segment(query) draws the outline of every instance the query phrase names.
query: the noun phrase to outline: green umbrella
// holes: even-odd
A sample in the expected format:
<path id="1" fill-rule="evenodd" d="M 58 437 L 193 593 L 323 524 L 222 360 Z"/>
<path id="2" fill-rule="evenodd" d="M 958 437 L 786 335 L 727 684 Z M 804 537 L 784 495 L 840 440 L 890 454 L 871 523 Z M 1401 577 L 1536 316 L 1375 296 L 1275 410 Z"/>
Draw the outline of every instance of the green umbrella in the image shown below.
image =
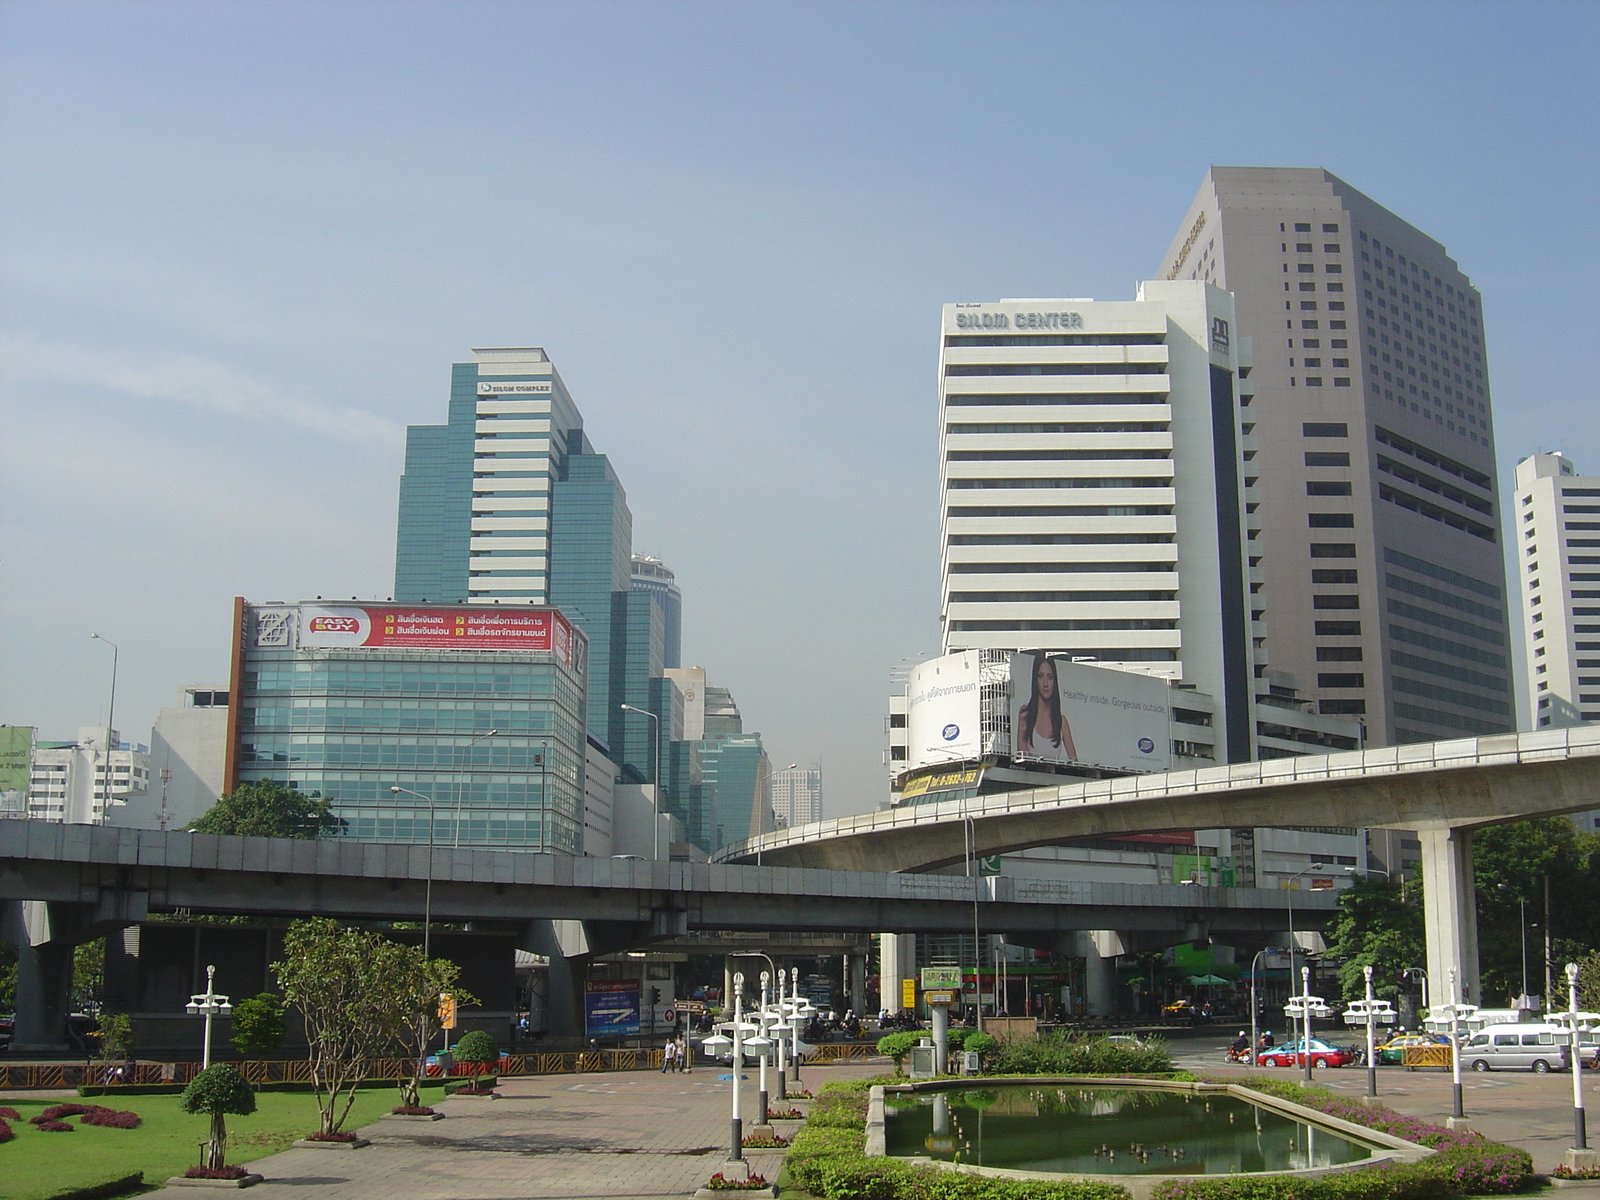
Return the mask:
<path id="1" fill-rule="evenodd" d="M 1207 974 L 1208 975 L 1189 976 L 1188 980 L 1191 985 L 1207 985 L 1226 984 L 1231 981 L 1213 975 Z"/>

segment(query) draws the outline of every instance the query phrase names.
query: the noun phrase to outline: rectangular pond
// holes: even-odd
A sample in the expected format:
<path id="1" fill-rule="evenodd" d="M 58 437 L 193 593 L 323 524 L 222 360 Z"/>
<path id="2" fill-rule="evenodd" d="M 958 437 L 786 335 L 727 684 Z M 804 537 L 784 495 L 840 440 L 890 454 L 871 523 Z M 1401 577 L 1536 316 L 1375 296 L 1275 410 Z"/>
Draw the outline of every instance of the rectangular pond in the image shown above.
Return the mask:
<path id="1" fill-rule="evenodd" d="M 888 1154 L 903 1157 L 921 1156 L 982 1166 L 1044 1172 L 1101 1175 L 1217 1174 L 1305 1170 L 1361 1162 L 1373 1156 L 1373 1147 L 1228 1094 L 1114 1087 L 1020 1084 L 981 1089 L 964 1088 L 885 1095 L 885 1134 Z"/>

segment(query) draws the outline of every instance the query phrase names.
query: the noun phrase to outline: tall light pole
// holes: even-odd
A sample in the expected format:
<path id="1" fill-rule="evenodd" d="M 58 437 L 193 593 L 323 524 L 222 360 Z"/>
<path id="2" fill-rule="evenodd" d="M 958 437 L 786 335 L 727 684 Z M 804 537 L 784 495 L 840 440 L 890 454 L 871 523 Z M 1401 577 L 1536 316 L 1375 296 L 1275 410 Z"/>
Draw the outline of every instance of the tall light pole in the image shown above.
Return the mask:
<path id="1" fill-rule="evenodd" d="M 463 754 L 479 741 L 495 737 L 498 733 L 498 729 L 492 729 L 483 734 L 473 737 L 463 746 L 455 748 L 453 756 L 455 769 L 456 808 L 453 828 L 452 849 L 459 849 L 459 838 L 462 816 L 462 807 L 464 783 L 462 779 L 461 760 Z M 548 806 L 548 796 L 544 800 Z"/>
<path id="2" fill-rule="evenodd" d="M 740 1086 L 743 1054 L 742 995 L 744 976 L 742 972 L 736 972 L 733 977 L 735 995 L 732 1037 L 732 1108 L 730 1153 L 729 1163 L 743 1163 L 741 1091 Z"/>
<path id="3" fill-rule="evenodd" d="M 111 795 L 114 706 L 115 700 L 119 649 L 117 645 L 96 632 L 92 632 L 91 639 L 100 641 L 113 648 L 113 658 L 105 737 L 105 775 L 102 793 L 102 803 L 98 819 L 93 823 L 103 823 L 108 815 Z M 130 785 L 132 778 L 130 758 Z"/>
<path id="4" fill-rule="evenodd" d="M 659 831 L 661 791 L 660 724 L 659 714 L 624 703 L 618 706 L 623 711 L 646 716 L 652 721 L 654 777 L 652 781 L 653 785 L 652 860 L 659 860 Z"/>
<path id="5" fill-rule="evenodd" d="M 1568 963 L 1565 968 L 1569 989 L 1569 1008 L 1571 1031 L 1571 1065 L 1573 1081 L 1575 1150 L 1582 1151 L 1587 1150 L 1586 1119 L 1582 1089 L 1582 1052 L 1579 1028 L 1578 993 L 1579 966 L 1575 963 Z"/>
<path id="6" fill-rule="evenodd" d="M 216 993 L 214 987 L 215 965 L 207 965 L 207 990 L 203 993 L 192 994 L 190 1002 L 186 1006 L 186 1012 L 192 1016 L 204 1016 L 203 1053 L 203 1069 L 209 1068 L 211 1064 L 212 1025 L 214 1016 L 231 1014 L 232 1006 L 228 996 Z"/>
<path id="7" fill-rule="evenodd" d="M 424 932 L 424 958 L 431 958 L 431 894 L 433 878 L 435 806 L 433 797 L 394 785 L 390 789 L 391 794 L 398 795 L 402 794 L 411 795 L 428 803 L 428 845 L 425 890 Z"/>
<path id="8" fill-rule="evenodd" d="M 778 998 L 781 1014 L 781 1005 L 783 993 L 784 972 L 777 968 L 773 959 L 764 952 L 750 951 L 737 951 L 729 953 L 728 957 L 758 957 L 764 959 L 768 965 L 771 975 L 776 977 Z M 786 1098 L 786 1081 L 781 1048 L 778 1071 L 778 1094 L 780 1099 Z M 766 991 L 769 979 L 769 972 L 762 972 L 763 997 L 762 1002 L 763 1015 L 761 1024 L 765 1025 L 765 1011 L 767 1002 Z M 765 1067 L 763 1059 L 763 1081 L 765 1078 Z M 764 1118 L 762 1123 L 767 1124 Z"/>
<path id="9" fill-rule="evenodd" d="M 1459 975 L 1457 967 L 1450 967 L 1449 972 L 1451 1028 L 1450 1036 L 1451 1052 L 1453 1096 L 1453 1119 L 1460 1120 L 1464 1119 L 1463 1096 L 1459 1048 Z"/>
<path id="10" fill-rule="evenodd" d="M 981 866 L 975 870 L 976 837 L 974 819 L 964 811 L 967 803 L 963 799 L 963 819 L 967 874 L 972 884 L 974 950 L 974 993 L 977 1031 L 982 1032 L 983 1027 L 981 978 L 982 952 L 979 931 L 979 908 L 981 877 Z"/>
<path id="11" fill-rule="evenodd" d="M 1375 1053 L 1373 967 L 1369 963 L 1363 967 L 1365 987 L 1366 1015 L 1367 1097 L 1377 1097 Z"/>
<path id="12" fill-rule="evenodd" d="M 1259 1048 L 1259 1010 L 1257 999 L 1258 968 L 1256 964 L 1269 950 L 1265 948 L 1253 956 L 1251 966 L 1251 988 L 1250 993 L 1251 1015 L 1251 1040 L 1248 1063 L 1253 1068 L 1256 1064 L 1256 1058 Z"/>
<path id="13" fill-rule="evenodd" d="M 1289 975 L 1291 989 L 1293 984 L 1293 975 L 1295 964 L 1295 953 L 1297 945 L 1294 926 L 1292 894 L 1296 889 L 1291 886 L 1285 886 L 1284 890 L 1289 893 L 1287 901 L 1289 929 Z M 1285 884 L 1291 885 L 1302 876 L 1325 869 L 1325 863 L 1315 862 L 1289 877 Z M 1307 1022 L 1309 1038 L 1309 1016 Z"/>

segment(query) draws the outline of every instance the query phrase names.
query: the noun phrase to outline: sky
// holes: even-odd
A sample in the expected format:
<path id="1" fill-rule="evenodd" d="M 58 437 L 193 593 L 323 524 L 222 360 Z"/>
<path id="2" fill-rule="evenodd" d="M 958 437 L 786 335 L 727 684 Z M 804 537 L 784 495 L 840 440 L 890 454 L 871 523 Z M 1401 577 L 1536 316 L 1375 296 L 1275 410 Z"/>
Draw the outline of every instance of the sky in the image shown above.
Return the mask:
<path id="1" fill-rule="evenodd" d="M 1599 6 L 1591 3 L 780 3 L 349 3 L 0 1 L 0 719 L 58 739 L 105 720 L 113 643 L 120 648 L 115 723 L 135 742 L 186 684 L 226 682 L 230 600 L 392 595 L 396 499 L 406 425 L 443 421 L 451 366 L 477 345 L 545 347 L 629 492 L 637 551 L 664 558 L 684 589 L 684 659 L 730 689 L 777 765 L 822 763 L 828 817 L 872 810 L 885 798 L 884 715 L 893 671 L 938 649 L 936 352 L 942 303 L 1019 296 L 1125 299 L 1155 270 L 1209 164 L 1324 166 L 1442 242 L 1482 291 L 1502 484 L 1521 455 L 1559 448 L 1600 474 L 1600 411 L 1585 356 L 1595 347 Z"/>

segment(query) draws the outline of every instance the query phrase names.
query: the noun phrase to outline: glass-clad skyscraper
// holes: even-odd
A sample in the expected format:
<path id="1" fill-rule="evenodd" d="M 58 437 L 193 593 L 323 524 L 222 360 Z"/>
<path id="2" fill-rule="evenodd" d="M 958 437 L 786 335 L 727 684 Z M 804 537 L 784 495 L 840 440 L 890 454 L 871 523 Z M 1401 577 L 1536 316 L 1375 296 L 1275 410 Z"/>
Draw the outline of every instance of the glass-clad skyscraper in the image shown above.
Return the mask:
<path id="1" fill-rule="evenodd" d="M 383 841 L 427 841 L 430 810 L 436 845 L 499 846 L 570 853 L 581 849 L 586 639 L 556 611 L 522 607 L 514 611 L 457 605 L 249 604 L 239 601 L 237 611 L 226 774 L 228 790 L 251 780 L 271 780 L 328 799 L 354 838 Z"/>

